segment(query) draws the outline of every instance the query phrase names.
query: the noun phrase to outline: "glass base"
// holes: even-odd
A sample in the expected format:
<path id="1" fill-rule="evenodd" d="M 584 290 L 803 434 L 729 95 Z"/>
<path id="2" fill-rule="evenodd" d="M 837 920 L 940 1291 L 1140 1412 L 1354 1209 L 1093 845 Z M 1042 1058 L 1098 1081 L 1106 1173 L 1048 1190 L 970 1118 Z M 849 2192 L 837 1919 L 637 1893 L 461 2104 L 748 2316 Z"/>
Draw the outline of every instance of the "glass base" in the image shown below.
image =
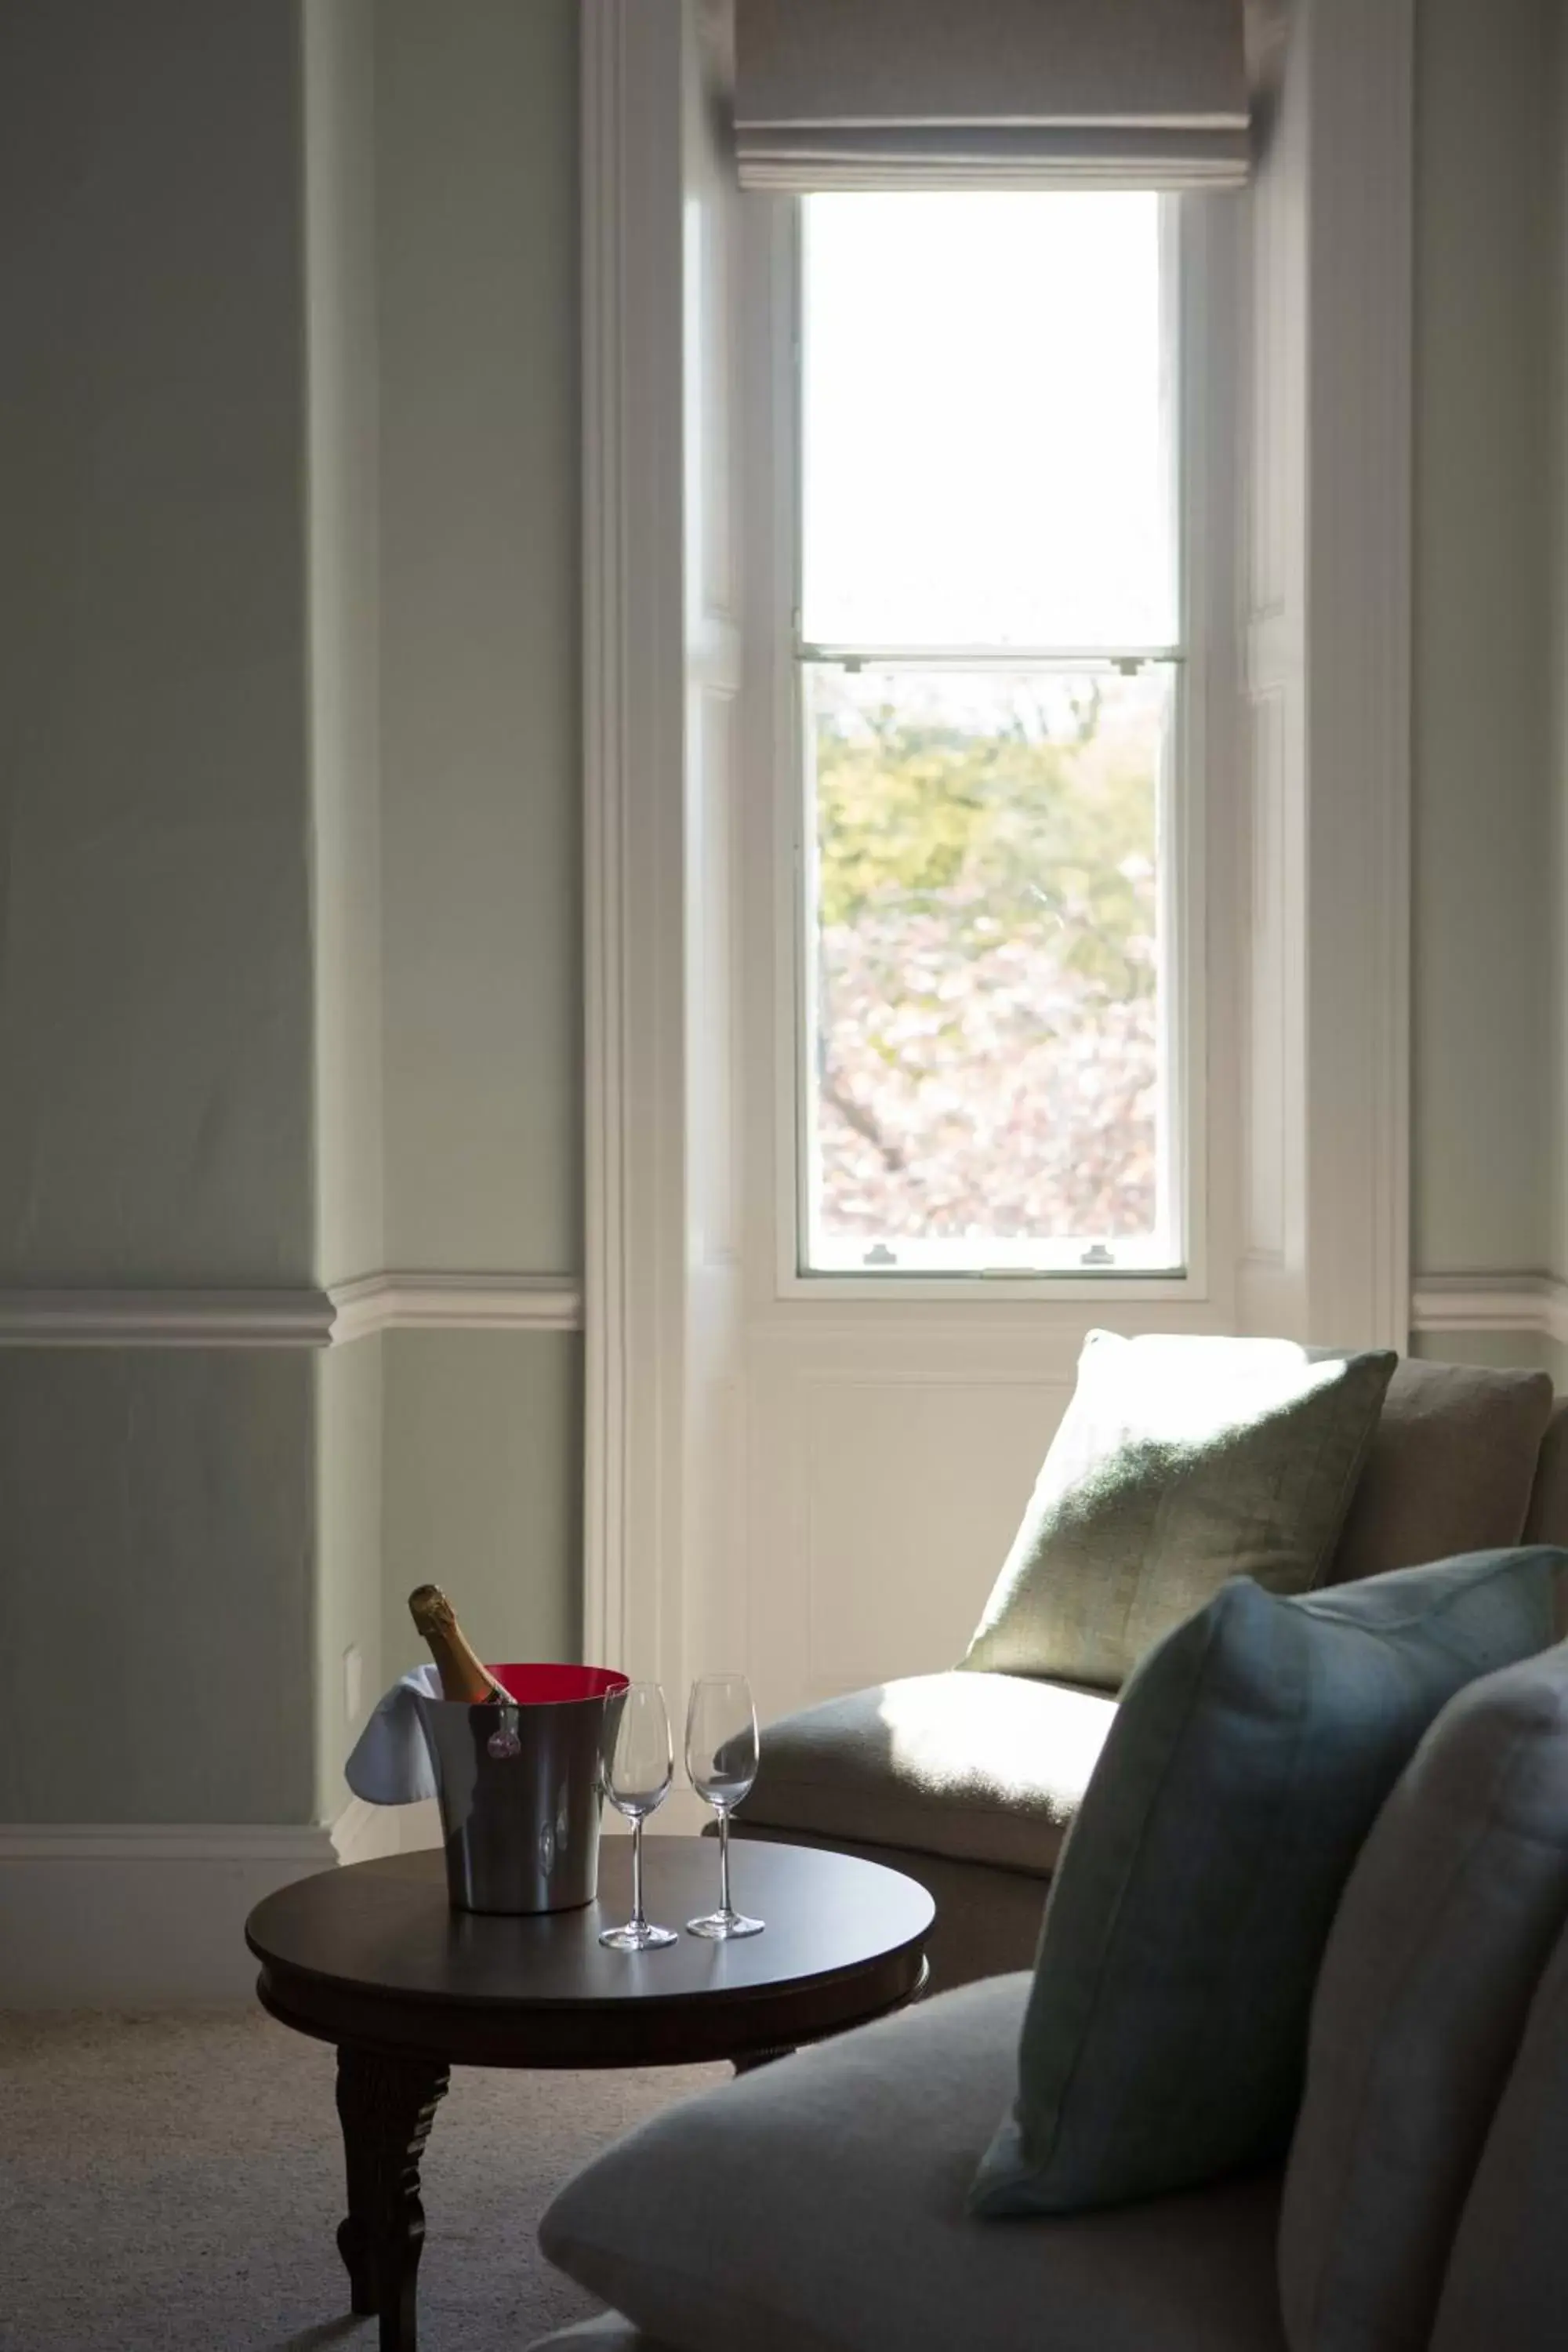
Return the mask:
<path id="1" fill-rule="evenodd" d="M 731 1910 L 716 1912 L 688 1922 L 688 1933 L 712 1940 L 723 1940 L 749 1937 L 763 1932 L 765 1925 L 762 1920 L 746 1916 Z"/>
<path id="2" fill-rule="evenodd" d="M 624 1927 L 601 1931 L 598 1940 L 602 1946 L 623 1952 L 636 1952 L 673 1945 L 678 1939 L 674 1931 L 650 1923 L 627 1922 Z"/>

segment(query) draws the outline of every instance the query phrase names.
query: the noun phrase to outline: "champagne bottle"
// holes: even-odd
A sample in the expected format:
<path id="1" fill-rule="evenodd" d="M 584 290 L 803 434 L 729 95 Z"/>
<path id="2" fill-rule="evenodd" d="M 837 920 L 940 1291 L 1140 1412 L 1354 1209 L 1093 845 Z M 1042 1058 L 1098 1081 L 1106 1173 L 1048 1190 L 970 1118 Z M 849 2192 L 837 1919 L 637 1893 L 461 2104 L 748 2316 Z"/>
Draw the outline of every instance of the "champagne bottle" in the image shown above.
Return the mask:
<path id="1" fill-rule="evenodd" d="M 444 1699 L 466 1704 L 513 1704 L 508 1693 L 485 1668 L 463 1632 L 443 1591 L 434 1584 L 423 1584 L 408 1595 L 408 1605 L 414 1622 L 429 1649 L 439 1672 Z"/>

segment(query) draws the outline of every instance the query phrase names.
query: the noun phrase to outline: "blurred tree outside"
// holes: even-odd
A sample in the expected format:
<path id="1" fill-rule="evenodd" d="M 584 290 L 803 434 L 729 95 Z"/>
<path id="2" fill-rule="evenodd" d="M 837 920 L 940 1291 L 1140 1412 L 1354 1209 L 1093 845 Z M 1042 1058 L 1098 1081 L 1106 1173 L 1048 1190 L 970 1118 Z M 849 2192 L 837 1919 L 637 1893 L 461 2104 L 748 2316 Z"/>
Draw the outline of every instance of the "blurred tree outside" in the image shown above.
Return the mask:
<path id="1" fill-rule="evenodd" d="M 1146 1236 L 1154 1227 L 1158 1068 L 1156 917 L 1157 781 L 1171 694 L 1167 673 L 1001 676 L 818 668 L 809 680 L 816 814 L 819 1219 L 824 1234 L 838 1240 Z"/>

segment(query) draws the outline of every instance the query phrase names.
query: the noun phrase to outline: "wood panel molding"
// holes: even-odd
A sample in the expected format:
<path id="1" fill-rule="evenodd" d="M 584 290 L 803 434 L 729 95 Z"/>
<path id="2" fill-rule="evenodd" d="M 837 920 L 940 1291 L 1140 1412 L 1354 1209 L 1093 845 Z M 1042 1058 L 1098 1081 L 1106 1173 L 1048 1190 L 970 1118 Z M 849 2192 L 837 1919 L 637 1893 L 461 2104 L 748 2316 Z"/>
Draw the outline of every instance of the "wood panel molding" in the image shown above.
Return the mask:
<path id="1" fill-rule="evenodd" d="M 0 1291 L 0 1348 L 321 1349 L 393 1329 L 485 1329 L 518 1331 L 574 1331 L 583 1326 L 582 1288 L 576 1279 L 551 1275 L 460 1275 L 387 1271 L 330 1288 L 286 1287 L 231 1290 L 197 1286 L 130 1287 L 16 1287 Z"/>
<path id="2" fill-rule="evenodd" d="M 1459 1274 L 1416 1276 L 1412 1293 L 1409 1323 L 1414 1333 L 1436 1335 L 1467 1333 L 1533 1334 L 1568 1348 L 1568 1284 L 1544 1273 L 1504 1274 Z"/>
<path id="3" fill-rule="evenodd" d="M 80 1287 L 16 1287 L 0 1292 L 0 1347 L 216 1348 L 323 1348 L 331 1343 L 335 1309 L 330 1294 L 319 1288 L 226 1289 L 177 1286 L 142 1288 L 85 1286 Z"/>
<path id="4" fill-rule="evenodd" d="M 583 1327 L 582 1286 L 574 1278 L 546 1275 L 469 1275 L 389 1272 L 370 1276 L 335 1287 L 329 1293 L 334 1312 L 331 1338 L 336 1345 L 387 1329 L 484 1329 L 521 1331 L 575 1331 Z"/>

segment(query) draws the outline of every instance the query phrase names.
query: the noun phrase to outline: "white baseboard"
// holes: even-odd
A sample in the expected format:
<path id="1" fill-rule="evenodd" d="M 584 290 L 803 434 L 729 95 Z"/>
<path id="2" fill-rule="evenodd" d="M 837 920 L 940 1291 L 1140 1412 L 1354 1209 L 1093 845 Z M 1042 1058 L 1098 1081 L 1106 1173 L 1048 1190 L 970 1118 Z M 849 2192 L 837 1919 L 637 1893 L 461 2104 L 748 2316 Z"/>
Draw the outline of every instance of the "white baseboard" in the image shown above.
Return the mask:
<path id="1" fill-rule="evenodd" d="M 231 1825 L 0 1825 L 0 2008 L 26 2009 L 190 2007 L 243 2001 L 253 1992 L 257 1967 L 242 1938 L 245 1918 L 258 1902 L 279 1886 L 337 1861 L 331 1832 L 324 1827 Z"/>
<path id="2" fill-rule="evenodd" d="M 268 1893 L 311 1872 L 441 1843 L 436 1802 L 382 1808 L 353 1799 L 332 1825 L 0 1825 L 0 2010 L 171 2009 L 243 2003 L 252 1996 L 258 1968 L 242 1937 L 247 1915 Z M 689 1790 L 679 1790 L 649 1824 L 656 1831 L 693 1833 L 711 1816 Z M 626 1826 L 606 1808 L 604 1828 L 611 1834 Z"/>
<path id="3" fill-rule="evenodd" d="M 353 1797 L 334 1823 L 330 1835 L 338 1861 L 345 1865 L 400 1853 L 438 1847 L 441 1840 L 438 1809 L 434 1800 L 406 1805 L 379 1806 Z"/>

